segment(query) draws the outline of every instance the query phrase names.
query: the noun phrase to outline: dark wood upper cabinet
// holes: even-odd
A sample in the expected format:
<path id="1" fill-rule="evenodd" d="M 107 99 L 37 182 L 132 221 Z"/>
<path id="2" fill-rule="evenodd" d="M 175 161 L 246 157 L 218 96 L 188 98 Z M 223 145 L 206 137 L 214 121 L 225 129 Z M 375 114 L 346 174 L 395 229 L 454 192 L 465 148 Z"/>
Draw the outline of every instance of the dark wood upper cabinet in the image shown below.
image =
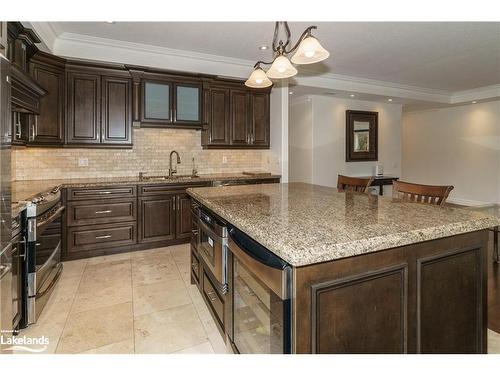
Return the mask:
<path id="1" fill-rule="evenodd" d="M 209 101 L 209 117 L 207 128 L 203 130 L 202 139 L 202 147 L 207 148 L 229 149 L 234 148 L 265 149 L 270 147 L 270 92 L 261 90 L 257 91 L 248 89 L 239 82 L 228 82 L 227 85 L 218 82 L 210 90 Z"/>
<path id="2" fill-rule="evenodd" d="M 158 78 L 157 74 L 155 79 L 144 78 L 141 82 L 141 127 L 159 127 L 200 128 L 202 123 L 202 110 L 203 106 L 202 95 L 202 84 L 185 82 L 177 82 L 174 78 L 168 77 L 164 79 Z"/>
<path id="3" fill-rule="evenodd" d="M 108 144 L 131 145 L 132 141 L 131 133 L 132 129 L 132 114 L 131 105 L 132 83 L 130 79 L 115 77 L 102 77 L 102 109 L 101 132 L 101 143 Z"/>
<path id="4" fill-rule="evenodd" d="M 67 137 L 66 142 L 69 144 L 100 144 L 101 94 L 101 78 L 99 74 L 76 72 L 69 72 L 67 76 L 68 104 L 67 102 Z"/>
<path id="5" fill-rule="evenodd" d="M 143 80 L 141 83 L 142 103 L 141 110 L 141 126 L 143 125 L 151 127 L 161 127 L 172 123 L 172 84 L 169 82 L 158 80 Z"/>
<path id="6" fill-rule="evenodd" d="M 6 56 L 7 44 L 7 39 L 8 41 L 7 34 L 7 22 L 5 21 L 0 21 L 0 53 Z"/>
<path id="7" fill-rule="evenodd" d="M 40 107 L 39 114 L 32 117 L 32 124 L 33 128 L 31 136 L 29 140 L 29 145 L 60 145 L 64 143 L 64 113 L 65 107 L 64 103 L 65 97 L 65 61 L 49 54 L 39 53 L 32 58 L 30 62 L 30 73 L 34 80 L 47 91 L 47 95 L 40 99 Z"/>
<path id="8" fill-rule="evenodd" d="M 174 86 L 174 96 L 173 119 L 174 124 L 181 125 L 189 124 L 198 125 L 202 123 L 202 84 L 175 83 Z"/>
<path id="9" fill-rule="evenodd" d="M 230 144 L 230 106 L 229 89 L 223 88 L 210 88 L 210 111 L 208 144 L 212 146 L 225 146 Z"/>
<path id="10" fill-rule="evenodd" d="M 230 145 L 244 145 L 250 144 L 249 112 L 250 102 L 250 97 L 248 92 L 243 90 L 231 90 L 230 95 L 230 109 L 231 113 L 230 130 Z"/>
<path id="11" fill-rule="evenodd" d="M 70 145 L 83 145 L 128 147 L 132 146 L 132 80 L 122 73 L 115 76 L 108 70 L 98 71 L 90 70 L 68 71 L 67 76 L 67 108 L 66 143 Z"/>
<path id="12" fill-rule="evenodd" d="M 250 135 L 251 144 L 258 147 L 269 148 L 270 144 L 270 95 L 266 92 L 252 92 L 250 96 L 251 107 L 250 112 L 250 117 L 251 137 Z"/>

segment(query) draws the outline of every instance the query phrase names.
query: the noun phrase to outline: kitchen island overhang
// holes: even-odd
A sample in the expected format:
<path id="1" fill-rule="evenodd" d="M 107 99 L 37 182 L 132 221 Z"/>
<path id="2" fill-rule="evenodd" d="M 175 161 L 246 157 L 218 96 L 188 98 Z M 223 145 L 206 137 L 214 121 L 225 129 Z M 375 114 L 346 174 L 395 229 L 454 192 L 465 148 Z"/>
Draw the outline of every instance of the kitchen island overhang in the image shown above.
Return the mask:
<path id="1" fill-rule="evenodd" d="M 337 189 L 299 183 L 285 184 L 192 189 L 187 191 L 197 202 L 240 230 L 291 265 L 293 269 L 292 312 L 292 353 L 486 353 L 486 268 L 487 228 L 498 224 L 498 219 L 466 210 L 411 203 L 362 194 L 338 192 Z"/>

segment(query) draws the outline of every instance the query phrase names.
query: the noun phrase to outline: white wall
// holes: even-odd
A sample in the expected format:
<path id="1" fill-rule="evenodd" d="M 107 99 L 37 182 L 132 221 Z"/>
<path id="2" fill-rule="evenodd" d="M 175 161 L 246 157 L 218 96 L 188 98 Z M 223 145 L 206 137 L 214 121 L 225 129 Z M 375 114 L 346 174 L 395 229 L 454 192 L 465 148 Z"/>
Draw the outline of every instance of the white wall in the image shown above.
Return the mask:
<path id="1" fill-rule="evenodd" d="M 294 179 L 327 186 L 336 186 L 338 173 L 353 176 L 372 175 L 374 165 L 379 164 L 383 165 L 385 174 L 401 176 L 401 121 L 402 105 L 394 104 L 335 98 L 324 96 L 310 96 L 311 113 L 309 116 L 307 106 L 302 103 L 295 103 L 290 110 L 290 122 L 291 132 L 290 143 L 294 145 L 290 147 L 291 173 Z M 346 162 L 345 136 L 346 120 L 345 114 L 346 110 L 361 110 L 378 112 L 379 116 L 378 162 Z M 308 181 L 307 164 L 309 146 L 311 158 L 312 172 Z M 305 161 L 295 164 L 297 158 L 304 158 Z M 385 188 L 385 194 L 391 194 L 391 189 Z"/>
<path id="2" fill-rule="evenodd" d="M 308 98 L 303 100 L 290 106 L 289 119 L 289 182 L 301 182 L 312 183 L 313 154 L 312 151 L 313 146 L 312 129 L 312 101 Z"/>
<path id="3" fill-rule="evenodd" d="M 402 160 L 403 180 L 428 184 L 448 184 L 456 186 L 450 196 L 450 201 L 465 204 L 480 204 L 496 202 L 500 203 L 500 101 L 448 108 L 405 113 L 403 117 L 402 143 L 403 153 Z"/>

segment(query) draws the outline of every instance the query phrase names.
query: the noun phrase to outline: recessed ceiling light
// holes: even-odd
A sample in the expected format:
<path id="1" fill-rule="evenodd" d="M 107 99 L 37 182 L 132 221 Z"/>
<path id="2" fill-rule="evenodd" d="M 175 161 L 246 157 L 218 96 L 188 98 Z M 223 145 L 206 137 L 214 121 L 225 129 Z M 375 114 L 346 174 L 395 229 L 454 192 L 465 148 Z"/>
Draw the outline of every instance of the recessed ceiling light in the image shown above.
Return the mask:
<path id="1" fill-rule="evenodd" d="M 113 24 L 116 22 L 114 21 L 104 21 L 109 24 Z"/>
<path id="2" fill-rule="evenodd" d="M 355 97 L 355 94 L 350 94 L 350 97 Z"/>
<path id="3" fill-rule="evenodd" d="M 476 101 L 472 101 L 472 104 L 476 104 L 478 102 Z"/>
<path id="4" fill-rule="evenodd" d="M 394 100 L 390 98 L 389 97 L 388 101 L 391 102 Z"/>
<path id="5" fill-rule="evenodd" d="M 258 47 L 260 48 L 258 49 L 263 50 L 267 50 L 269 47 L 265 45 L 263 45 Z"/>
<path id="6" fill-rule="evenodd" d="M 289 91 L 289 93 L 291 96 L 294 92 L 293 91 Z"/>

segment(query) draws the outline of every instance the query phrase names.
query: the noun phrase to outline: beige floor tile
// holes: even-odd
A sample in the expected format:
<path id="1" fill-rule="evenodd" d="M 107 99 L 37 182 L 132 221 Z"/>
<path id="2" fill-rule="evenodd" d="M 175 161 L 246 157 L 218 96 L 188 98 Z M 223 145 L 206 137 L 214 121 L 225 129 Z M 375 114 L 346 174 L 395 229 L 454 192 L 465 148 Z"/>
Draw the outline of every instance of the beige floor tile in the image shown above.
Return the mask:
<path id="1" fill-rule="evenodd" d="M 500 354 L 500 334 L 491 330 L 488 330 L 488 354 Z"/>
<path id="2" fill-rule="evenodd" d="M 134 286 L 133 292 L 134 308 L 134 316 L 137 316 L 167 309 L 173 307 L 189 304 L 191 304 L 191 299 L 187 290 L 181 279 L 163 281 L 156 283 Z"/>
<path id="3" fill-rule="evenodd" d="M 77 276 L 65 275 L 65 271 L 63 269 L 63 273 L 60 278 L 53 291 L 49 301 L 57 301 L 61 300 L 64 301 L 69 299 L 73 300 L 79 286 L 82 276 Z"/>
<path id="4" fill-rule="evenodd" d="M 141 261 L 141 260 L 146 262 L 165 258 L 173 260 L 169 247 L 161 247 L 163 248 L 158 248 L 133 252 L 130 255 L 132 261 Z"/>
<path id="5" fill-rule="evenodd" d="M 118 274 L 130 273 L 131 269 L 131 262 L 129 258 L 124 260 L 110 260 L 110 261 L 93 264 L 87 264 L 83 277 L 90 276 L 90 275 L 95 277 L 104 276 L 114 276 Z"/>
<path id="6" fill-rule="evenodd" d="M 81 354 L 134 354 L 134 340 L 132 339 L 123 341 L 107 345 L 97 348 L 82 352 Z"/>
<path id="7" fill-rule="evenodd" d="M 163 263 L 139 264 L 133 263 L 132 274 L 132 279 L 134 286 L 155 283 L 163 281 L 176 280 L 182 280 L 179 272 L 177 268 L 174 263 Z"/>
<path id="8" fill-rule="evenodd" d="M 177 245 L 170 247 L 170 252 L 173 258 L 176 263 L 189 263 L 190 259 L 190 244 L 180 244 L 182 245 Z"/>
<path id="9" fill-rule="evenodd" d="M 78 260 L 63 262 L 63 274 L 67 276 L 81 276 L 83 273 L 86 267 L 88 260 L 86 259 L 81 259 L 83 260 Z"/>
<path id="10" fill-rule="evenodd" d="M 214 351 L 210 342 L 208 341 L 207 341 L 203 343 L 189 348 L 185 349 L 172 353 L 173 354 L 214 354 Z"/>
<path id="11" fill-rule="evenodd" d="M 191 347 L 206 342 L 207 336 L 200 321 L 193 305 L 190 304 L 136 317 L 134 322 L 135 332 L 135 349 L 136 353 L 170 353 Z"/>
<path id="12" fill-rule="evenodd" d="M 128 302 L 132 302 L 132 287 L 131 276 L 124 278 L 121 277 L 117 280 L 112 280 L 105 284 L 97 285 L 93 282 L 82 283 L 79 288 L 75 296 L 73 305 L 72 312 L 79 312 Z"/>
<path id="13" fill-rule="evenodd" d="M 57 349 L 57 353 L 77 353 L 134 338 L 133 337 L 133 321 L 132 302 L 120 304 L 76 313 L 72 312 L 69 316 Z"/>
<path id="14" fill-rule="evenodd" d="M 120 261 L 129 260 L 131 257 L 130 253 L 126 252 L 128 253 L 122 253 L 102 256 L 90 258 L 88 261 L 88 265 L 93 265 L 112 262 Z"/>
<path id="15" fill-rule="evenodd" d="M 120 283 L 124 284 L 131 283 L 131 276 L 132 274 L 130 261 L 121 261 L 117 262 L 112 262 L 93 265 L 89 265 L 83 274 L 79 289 L 84 288 L 93 288 L 97 289 L 104 285 L 107 285 L 113 283 Z"/>

